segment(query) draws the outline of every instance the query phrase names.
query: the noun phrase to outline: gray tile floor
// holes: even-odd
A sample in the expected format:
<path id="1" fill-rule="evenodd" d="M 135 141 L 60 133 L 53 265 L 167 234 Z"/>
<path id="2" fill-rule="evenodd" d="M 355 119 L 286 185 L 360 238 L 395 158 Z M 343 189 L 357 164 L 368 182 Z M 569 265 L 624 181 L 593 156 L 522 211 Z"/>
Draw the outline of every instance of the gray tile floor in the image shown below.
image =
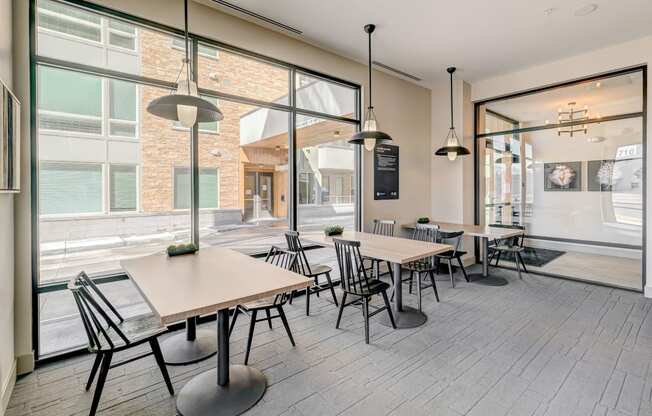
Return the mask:
<path id="1" fill-rule="evenodd" d="M 431 290 L 425 292 L 424 309 L 429 318 L 425 326 L 408 330 L 393 330 L 372 323 L 372 344 L 364 345 L 361 313 L 352 307 L 345 313 L 342 330 L 335 330 L 336 309 L 325 296 L 313 303 L 312 317 L 304 316 L 304 298 L 286 308 L 298 347 L 292 348 L 280 326 L 270 331 L 263 323 L 258 326 L 251 358 L 252 364 L 266 373 L 269 387 L 263 399 L 248 415 L 466 415 L 513 416 L 520 415 L 553 416 L 574 415 L 652 415 L 652 372 L 649 365 L 652 358 L 652 302 L 635 293 L 527 274 L 520 282 L 512 272 L 500 271 L 511 283 L 504 287 L 489 287 L 461 282 L 452 290 L 449 282 L 439 281 L 441 303 L 435 303 Z M 87 415 L 92 393 L 84 393 L 83 386 L 91 364 L 90 357 L 81 357 L 43 366 L 17 382 L 7 415 Z M 174 399 L 168 395 L 153 360 L 149 358 L 112 370 L 100 406 L 102 415 L 174 415 Z M 170 368 L 177 391 L 193 376 L 215 365 L 212 359 L 192 366 Z M 232 361 L 242 362 L 247 319 L 242 319 L 231 340 Z M 414 305 L 414 297 L 406 293 L 406 302 Z"/>

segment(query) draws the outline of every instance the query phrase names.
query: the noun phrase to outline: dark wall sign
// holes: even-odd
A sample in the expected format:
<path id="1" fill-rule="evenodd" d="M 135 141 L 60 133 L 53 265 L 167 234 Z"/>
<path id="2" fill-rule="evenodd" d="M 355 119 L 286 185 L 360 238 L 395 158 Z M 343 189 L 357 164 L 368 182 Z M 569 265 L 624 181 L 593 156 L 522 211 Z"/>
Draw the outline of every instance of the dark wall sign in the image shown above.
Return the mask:
<path id="1" fill-rule="evenodd" d="M 376 146 L 374 152 L 374 200 L 399 199 L 399 147 L 392 145 L 382 144 Z"/>

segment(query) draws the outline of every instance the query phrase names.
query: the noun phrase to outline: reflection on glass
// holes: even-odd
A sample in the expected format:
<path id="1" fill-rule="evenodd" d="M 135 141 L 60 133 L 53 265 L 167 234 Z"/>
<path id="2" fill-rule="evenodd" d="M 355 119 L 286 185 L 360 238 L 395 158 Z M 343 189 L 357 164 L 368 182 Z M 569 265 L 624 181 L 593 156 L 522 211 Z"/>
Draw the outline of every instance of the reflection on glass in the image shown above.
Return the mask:
<path id="1" fill-rule="evenodd" d="M 296 104 L 298 108 L 342 117 L 355 118 L 355 90 L 320 78 L 297 72 L 295 86 L 296 84 Z"/>
<path id="2" fill-rule="evenodd" d="M 355 125 L 306 116 L 297 116 L 297 136 L 298 208 L 298 222 L 300 230 L 320 230 L 329 225 L 340 225 L 351 231 L 354 226 L 355 192 L 355 177 L 354 146 L 346 142 L 355 132 Z"/>
<path id="3" fill-rule="evenodd" d="M 477 133 L 489 133 L 502 131 L 494 128 L 490 119 L 492 113 L 497 114 L 516 120 L 520 128 L 551 125 L 561 122 L 570 121 L 569 112 L 574 110 L 574 121 L 585 116 L 589 119 L 594 120 L 610 116 L 641 112 L 643 108 L 643 97 L 641 93 L 643 86 L 643 76 L 641 71 L 628 73 L 579 83 L 564 87 L 555 88 L 536 93 L 489 102 L 480 106 L 480 110 L 487 113 L 487 119 L 480 119 L 478 125 Z M 582 130 L 583 124 L 578 124 L 574 129 Z M 573 137 L 583 137 L 582 133 L 575 133 Z M 571 127 L 566 127 L 560 130 L 568 131 Z"/>

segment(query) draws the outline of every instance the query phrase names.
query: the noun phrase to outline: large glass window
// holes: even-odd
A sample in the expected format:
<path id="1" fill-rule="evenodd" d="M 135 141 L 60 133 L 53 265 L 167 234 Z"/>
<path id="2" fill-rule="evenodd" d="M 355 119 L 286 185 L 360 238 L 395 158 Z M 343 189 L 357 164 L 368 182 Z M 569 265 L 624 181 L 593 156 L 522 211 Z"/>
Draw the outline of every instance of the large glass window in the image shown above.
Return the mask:
<path id="1" fill-rule="evenodd" d="M 119 263 L 124 259 L 161 253 L 168 245 L 198 240 L 200 247 L 219 245 L 254 254 L 265 252 L 272 245 L 284 244 L 284 232 L 290 228 L 321 229 L 325 224 L 338 223 L 352 230 L 355 226 L 355 149 L 345 142 L 358 128 L 357 86 L 331 81 L 325 76 L 298 76 L 295 67 L 192 38 L 190 44 L 197 48 L 198 83 L 205 98 L 218 105 L 225 117 L 220 122 L 200 123 L 194 132 L 172 121 L 153 116 L 145 110 L 152 100 L 170 93 L 170 83 L 176 82 L 184 55 L 184 41 L 181 36 L 119 16 L 101 13 L 64 0 L 36 0 L 36 106 L 38 161 L 39 212 L 34 237 L 39 243 L 37 278 L 40 307 L 39 354 L 49 354 L 80 347 L 84 337 L 73 305 L 52 289 L 65 290 L 65 281 L 83 270 L 95 279 L 102 277 L 125 278 Z M 129 310 L 142 312 L 142 306 L 128 285 L 110 284 Z M 198 184 L 193 188 L 191 170 L 193 132 L 197 138 Z M 290 81 L 298 80 L 296 96 L 301 105 L 291 106 Z M 298 189 L 296 200 L 290 190 L 303 178 L 308 178 L 305 189 Z M 294 159 L 288 153 L 294 139 L 299 151 Z M 199 202 L 197 214 L 190 208 L 195 192 Z M 192 230 L 193 216 L 198 215 L 198 230 Z M 296 137 L 291 122 L 296 119 Z"/>
<path id="2" fill-rule="evenodd" d="M 481 198 L 479 208 L 481 222 L 488 224 L 517 224 L 525 226 L 528 236 L 525 258 L 528 270 L 591 281 L 638 290 L 642 290 L 642 270 L 644 159 L 643 70 L 633 70 L 512 98 L 493 100 L 478 106 L 477 143 L 480 159 L 479 169 Z"/>

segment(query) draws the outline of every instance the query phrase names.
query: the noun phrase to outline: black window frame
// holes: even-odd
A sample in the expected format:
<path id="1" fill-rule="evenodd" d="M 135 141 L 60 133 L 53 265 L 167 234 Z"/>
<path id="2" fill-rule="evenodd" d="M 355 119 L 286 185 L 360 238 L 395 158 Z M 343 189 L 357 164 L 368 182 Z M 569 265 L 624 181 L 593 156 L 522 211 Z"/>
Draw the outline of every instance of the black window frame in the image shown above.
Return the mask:
<path id="1" fill-rule="evenodd" d="M 296 164 L 296 118 L 300 115 L 347 123 L 355 126 L 356 131 L 361 131 L 361 114 L 362 97 L 360 84 L 238 47 L 194 33 L 189 33 L 193 54 L 191 67 L 197 80 L 198 43 L 233 53 L 240 54 L 247 58 L 288 69 L 288 83 L 289 99 L 287 105 L 264 101 L 223 93 L 218 91 L 199 88 L 200 95 L 266 108 L 281 110 L 288 113 L 289 138 L 288 161 L 290 177 L 289 196 L 288 228 L 296 231 L 298 222 L 298 200 L 297 190 L 298 172 Z M 58 353 L 44 357 L 39 356 L 39 295 L 48 292 L 67 290 L 67 282 L 58 282 L 39 284 L 39 239 L 38 172 L 37 79 L 37 70 L 39 66 L 67 69 L 111 79 L 132 82 L 142 85 L 174 89 L 175 83 L 42 56 L 37 55 L 37 40 L 38 28 L 36 22 L 38 0 L 30 0 L 29 9 L 30 73 L 30 128 L 31 160 L 31 219 L 32 313 L 32 344 L 37 365 L 84 352 L 84 347 Z M 354 90 L 354 116 L 350 118 L 297 108 L 295 81 L 298 72 Z M 134 25 L 176 36 L 185 35 L 182 30 L 83 0 L 50 0 L 55 2 L 74 6 Z M 191 240 L 199 246 L 198 218 L 199 214 L 197 187 L 199 175 L 198 163 L 198 126 L 191 130 L 192 197 L 191 208 Z M 354 222 L 356 230 L 360 230 L 362 222 L 362 149 L 356 145 L 354 155 L 356 189 Z M 91 276 L 98 285 L 128 279 L 124 273 Z"/>

